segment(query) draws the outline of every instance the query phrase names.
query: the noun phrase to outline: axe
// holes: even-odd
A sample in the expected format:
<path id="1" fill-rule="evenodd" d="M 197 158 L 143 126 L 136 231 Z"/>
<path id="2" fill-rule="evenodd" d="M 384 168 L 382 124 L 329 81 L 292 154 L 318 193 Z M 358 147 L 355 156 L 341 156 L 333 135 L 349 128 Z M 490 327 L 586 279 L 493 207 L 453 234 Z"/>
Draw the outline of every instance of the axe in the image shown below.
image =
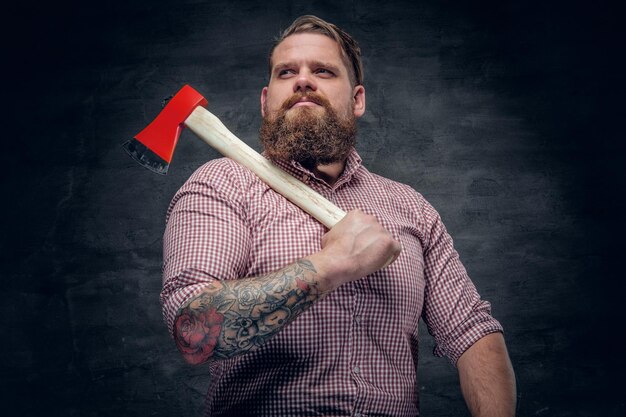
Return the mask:
<path id="1" fill-rule="evenodd" d="M 346 212 L 303 183 L 274 165 L 267 159 L 239 139 L 226 128 L 219 119 L 203 107 L 208 104 L 207 100 L 189 85 L 185 85 L 167 104 L 153 121 L 132 139 L 124 143 L 123 147 L 131 157 L 147 168 L 162 175 L 166 174 L 182 129 L 187 126 L 199 137 L 223 155 L 248 168 L 270 187 L 309 214 L 330 229 L 345 216 Z"/>

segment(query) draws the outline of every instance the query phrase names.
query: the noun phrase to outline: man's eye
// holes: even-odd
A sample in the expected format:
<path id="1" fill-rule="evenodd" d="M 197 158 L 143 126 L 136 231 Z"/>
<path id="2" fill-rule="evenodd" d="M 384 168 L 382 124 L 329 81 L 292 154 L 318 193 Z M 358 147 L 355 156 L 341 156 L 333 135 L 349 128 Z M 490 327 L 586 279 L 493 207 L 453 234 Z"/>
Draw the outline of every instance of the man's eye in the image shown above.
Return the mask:
<path id="1" fill-rule="evenodd" d="M 325 77 L 331 77 L 335 75 L 333 72 L 327 69 L 323 68 L 320 68 L 316 70 L 316 73 Z"/>
<path id="2" fill-rule="evenodd" d="M 282 77 L 294 74 L 295 73 L 293 70 L 289 69 L 282 69 L 284 70 L 280 70 L 278 74 L 279 77 Z"/>

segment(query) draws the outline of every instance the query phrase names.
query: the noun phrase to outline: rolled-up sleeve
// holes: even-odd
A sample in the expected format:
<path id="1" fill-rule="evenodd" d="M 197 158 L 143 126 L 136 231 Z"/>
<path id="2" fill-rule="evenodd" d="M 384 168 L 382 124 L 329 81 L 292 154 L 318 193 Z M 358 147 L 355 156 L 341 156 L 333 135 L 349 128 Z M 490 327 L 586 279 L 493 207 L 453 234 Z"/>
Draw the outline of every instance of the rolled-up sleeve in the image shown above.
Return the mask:
<path id="1" fill-rule="evenodd" d="M 207 163 L 196 171 L 174 196 L 167 211 L 163 245 L 163 287 L 160 296 L 165 320 L 171 335 L 178 310 L 207 284 L 216 279 L 232 279 L 241 277 L 244 273 L 250 247 L 249 228 L 246 223 L 245 208 L 242 202 L 243 189 L 240 176 L 233 167 L 234 162 L 224 159 L 219 159 Z"/>
<path id="2" fill-rule="evenodd" d="M 429 332 L 436 340 L 435 355 L 448 357 L 454 366 L 462 354 L 477 341 L 488 334 L 503 331 L 501 324 L 492 316 L 490 303 L 481 299 L 460 260 L 452 240 L 435 209 L 423 199 L 423 213 L 426 219 L 424 257 L 425 268 L 424 273 L 426 285 L 423 317 Z"/>

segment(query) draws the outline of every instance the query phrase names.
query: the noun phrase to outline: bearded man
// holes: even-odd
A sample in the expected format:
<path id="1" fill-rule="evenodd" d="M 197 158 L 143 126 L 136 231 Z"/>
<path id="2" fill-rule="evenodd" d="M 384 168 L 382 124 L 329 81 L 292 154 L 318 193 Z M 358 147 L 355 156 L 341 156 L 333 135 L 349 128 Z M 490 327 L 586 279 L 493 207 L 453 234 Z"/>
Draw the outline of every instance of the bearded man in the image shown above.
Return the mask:
<path id="1" fill-rule="evenodd" d="M 437 212 L 414 189 L 368 172 L 355 150 L 356 119 L 364 114 L 366 106 L 360 50 L 356 42 L 343 30 L 314 16 L 301 16 L 282 34 L 270 52 L 270 81 L 261 94 L 262 125 L 260 135 L 266 157 L 349 213 L 330 231 L 265 185 L 252 172 L 225 158 L 214 160 L 197 170 L 176 194 L 168 210 L 164 246 L 164 283 L 162 297 L 165 318 L 182 355 L 191 364 L 209 363 L 211 380 L 207 396 L 207 416 L 418 416 L 419 392 L 416 375 L 418 356 L 418 321 L 422 316 L 437 343 L 435 354 L 448 357 L 459 370 L 462 392 L 473 416 L 513 416 L 515 408 L 515 381 L 499 323 L 490 315 L 490 304 L 481 299 L 463 267 Z"/>

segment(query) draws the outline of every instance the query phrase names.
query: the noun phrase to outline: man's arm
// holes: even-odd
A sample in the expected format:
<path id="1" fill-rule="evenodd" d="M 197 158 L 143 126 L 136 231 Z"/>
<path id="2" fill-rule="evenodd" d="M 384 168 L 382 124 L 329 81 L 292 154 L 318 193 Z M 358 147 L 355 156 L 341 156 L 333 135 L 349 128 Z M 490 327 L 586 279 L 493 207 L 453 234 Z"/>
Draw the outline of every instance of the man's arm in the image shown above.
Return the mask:
<path id="1" fill-rule="evenodd" d="M 265 276 L 229 281 L 217 281 L 208 285 L 179 312 L 174 327 L 176 344 L 186 360 L 192 364 L 200 364 L 211 358 L 217 359 L 231 357 L 248 351 L 260 345 L 323 295 L 316 278 L 317 271 L 309 259 L 303 259 L 278 271 Z"/>
<path id="2" fill-rule="evenodd" d="M 280 270 L 264 276 L 228 281 L 216 281 L 208 285 L 178 312 L 174 326 L 174 337 L 177 345 L 186 360 L 192 364 L 199 364 L 210 360 L 227 358 L 247 352 L 261 345 L 324 295 L 342 284 L 365 276 L 383 267 L 389 259 L 400 252 L 400 244 L 372 217 L 357 210 L 350 213 L 323 237 L 321 251 L 300 260 Z"/>
<path id="3" fill-rule="evenodd" d="M 473 417 L 511 417 L 515 415 L 516 403 L 516 386 L 514 372 L 507 351 L 502 333 L 492 333 L 481 338 L 462 354 L 457 363 L 462 393 Z"/>

